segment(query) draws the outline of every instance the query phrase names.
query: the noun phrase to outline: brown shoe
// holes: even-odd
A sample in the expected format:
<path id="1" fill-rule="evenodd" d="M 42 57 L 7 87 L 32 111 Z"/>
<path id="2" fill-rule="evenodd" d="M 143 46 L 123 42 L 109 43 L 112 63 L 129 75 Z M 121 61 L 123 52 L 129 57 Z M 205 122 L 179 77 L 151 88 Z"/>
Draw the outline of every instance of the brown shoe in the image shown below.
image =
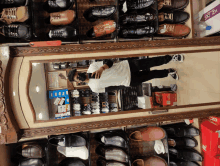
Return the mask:
<path id="1" fill-rule="evenodd" d="M 132 164 L 132 166 L 168 166 L 167 162 L 163 159 L 157 156 L 153 156 L 148 158 L 143 159 L 139 159 L 135 160 Z"/>
<path id="2" fill-rule="evenodd" d="M 8 8 L 4 8 L 2 12 L 1 11 L 1 16 L 0 21 L 4 22 L 8 24 L 10 24 L 14 22 L 23 22 L 27 20 L 29 18 L 28 7 L 22 6 L 20 7 Z"/>
<path id="3" fill-rule="evenodd" d="M 148 128 L 144 128 L 139 131 L 136 131 L 130 134 L 129 138 L 134 141 L 151 141 L 163 139 L 166 135 L 166 134 L 165 130 L 159 127 L 146 127 Z"/>
<path id="4" fill-rule="evenodd" d="M 159 26 L 158 34 L 167 35 L 165 36 L 181 37 L 187 36 L 190 32 L 191 31 L 189 27 L 185 25 L 181 24 L 163 24 Z"/>
<path id="5" fill-rule="evenodd" d="M 66 10 L 66 11 L 51 13 L 50 16 L 50 23 L 53 25 L 67 25 L 74 21 L 74 20 L 76 16 L 75 11 L 71 10 Z"/>
<path id="6" fill-rule="evenodd" d="M 174 10 L 180 10 L 185 8 L 189 4 L 189 0 L 158 0 L 158 10 L 162 9 L 161 8 L 165 9 Z M 152 8 L 155 8 L 155 6 L 152 6 Z"/>
<path id="7" fill-rule="evenodd" d="M 23 157 L 32 158 L 42 158 L 44 156 L 44 152 L 41 146 L 35 143 L 26 143 L 22 144 L 22 155 Z"/>

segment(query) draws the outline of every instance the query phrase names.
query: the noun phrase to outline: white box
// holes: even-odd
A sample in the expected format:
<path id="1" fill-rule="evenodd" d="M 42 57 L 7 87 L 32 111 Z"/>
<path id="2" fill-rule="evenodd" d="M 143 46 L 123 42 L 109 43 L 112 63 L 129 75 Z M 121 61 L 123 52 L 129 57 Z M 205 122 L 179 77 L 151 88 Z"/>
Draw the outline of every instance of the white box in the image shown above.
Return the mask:
<path id="1" fill-rule="evenodd" d="M 60 98 L 56 98 L 54 102 L 54 105 L 58 105 L 61 99 Z"/>
<path id="2" fill-rule="evenodd" d="M 60 106 L 58 106 L 58 113 L 62 113 L 66 112 L 66 106 L 64 105 Z"/>
<path id="3" fill-rule="evenodd" d="M 206 7 L 197 14 L 194 17 L 194 28 L 197 35 L 197 37 L 202 37 L 211 35 L 216 33 L 220 31 L 220 0 L 217 0 L 215 1 Z M 199 32 L 198 23 L 200 22 L 206 22 L 204 23 L 208 25 L 206 26 L 211 26 L 211 28 L 210 30 L 206 30 L 202 31 Z"/>
<path id="4" fill-rule="evenodd" d="M 150 99 L 150 97 L 143 95 L 145 96 L 137 97 L 138 101 L 138 107 L 144 109 L 151 108 Z"/>

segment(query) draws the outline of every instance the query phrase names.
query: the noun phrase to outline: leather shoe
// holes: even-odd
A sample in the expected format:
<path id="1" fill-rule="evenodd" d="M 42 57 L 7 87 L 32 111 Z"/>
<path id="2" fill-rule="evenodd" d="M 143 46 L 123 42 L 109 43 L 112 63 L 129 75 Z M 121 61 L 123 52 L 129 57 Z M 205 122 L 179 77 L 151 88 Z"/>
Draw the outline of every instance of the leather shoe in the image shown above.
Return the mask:
<path id="1" fill-rule="evenodd" d="M 91 22 L 95 22 L 96 20 L 110 17 L 116 12 L 116 6 L 110 5 L 112 6 L 100 6 L 92 7 L 88 9 L 83 13 L 85 14 L 83 14 L 86 19 L 87 20 Z"/>
<path id="2" fill-rule="evenodd" d="M 119 147 L 123 148 L 127 148 L 128 146 L 126 141 L 125 141 L 126 139 L 120 134 L 116 132 L 107 132 L 105 133 L 100 133 L 96 135 L 96 140 L 105 145 L 110 145 Z"/>
<path id="3" fill-rule="evenodd" d="M 175 156 L 177 159 L 181 159 L 189 161 L 201 161 L 203 160 L 203 156 L 202 158 L 201 154 L 194 150 L 190 149 L 184 149 L 178 150 L 173 148 L 169 148 L 169 152 L 170 154 Z"/>
<path id="4" fill-rule="evenodd" d="M 167 162 L 163 159 L 157 156 L 153 156 L 148 158 L 143 159 L 139 159 L 135 160 L 132 164 L 132 166 L 168 166 Z"/>
<path id="5" fill-rule="evenodd" d="M 194 137 L 199 135 L 200 133 L 200 132 L 197 128 L 190 126 L 179 126 L 181 125 L 173 126 L 174 125 L 170 126 L 163 127 L 166 132 L 167 132 L 169 138 L 170 137 Z"/>
<path id="6" fill-rule="evenodd" d="M 158 34 L 169 36 L 178 37 L 183 37 L 187 36 L 190 32 L 191 31 L 189 27 L 185 25 L 181 24 L 163 24 L 159 26 Z"/>
<path id="7" fill-rule="evenodd" d="M 115 161 L 107 161 L 100 157 L 99 159 L 98 157 L 97 163 L 96 161 L 97 166 L 115 166 L 113 165 L 118 166 L 128 166 L 126 164 Z"/>
<path id="8" fill-rule="evenodd" d="M 105 158 L 107 160 L 112 160 L 120 162 L 127 163 L 129 162 L 129 158 L 127 154 L 121 149 L 116 147 L 104 147 L 103 145 L 99 145 L 96 149 L 96 153 L 101 156 Z"/>
<path id="9" fill-rule="evenodd" d="M 158 10 L 162 8 L 164 9 L 173 10 L 179 10 L 183 9 L 187 7 L 189 3 L 189 0 L 159 0 L 158 4 L 160 7 L 159 6 Z"/>
<path id="10" fill-rule="evenodd" d="M 24 145 L 23 143 L 21 147 L 22 149 L 22 155 L 23 157 L 32 158 L 41 158 L 45 155 L 43 150 L 41 146 L 35 143 L 24 143 Z"/>
<path id="11" fill-rule="evenodd" d="M 127 1 L 127 6 L 128 10 L 132 10 L 143 9 L 148 7 L 154 3 L 156 1 L 154 0 L 127 0 L 126 3 Z"/>
<path id="12" fill-rule="evenodd" d="M 157 127 L 148 127 L 144 128 L 138 131 L 136 131 L 130 134 L 129 138 L 134 141 L 150 141 L 159 140 L 165 138 L 166 134 L 165 130 L 163 128 Z"/>
<path id="13" fill-rule="evenodd" d="M 160 23 L 161 22 L 168 23 L 172 23 L 176 24 L 178 23 L 182 23 L 186 22 L 189 18 L 190 16 L 187 12 L 181 11 L 175 11 L 171 12 L 163 12 L 159 13 L 158 18 Z"/>
<path id="14" fill-rule="evenodd" d="M 50 23 L 53 25 L 67 25 L 73 22 L 76 16 L 76 15 L 75 11 L 71 10 L 65 10 L 67 11 L 58 12 L 50 13 Z"/>
<path id="15" fill-rule="evenodd" d="M 42 160 L 40 159 L 26 159 L 22 161 L 19 163 L 19 166 L 44 166 L 44 164 Z"/>
<path id="16" fill-rule="evenodd" d="M 85 166 L 85 165 L 81 160 L 73 158 L 66 158 L 60 162 L 58 166 Z"/>
<path id="17" fill-rule="evenodd" d="M 55 146 L 59 146 L 72 147 L 77 147 L 86 146 L 86 141 L 83 137 L 76 135 L 70 134 L 72 135 L 61 135 L 53 137 L 49 139 L 49 143 Z"/>
<path id="18" fill-rule="evenodd" d="M 194 162 L 181 160 L 177 160 L 175 161 L 171 159 L 170 164 L 170 166 L 198 166 L 200 165 Z"/>
<path id="19" fill-rule="evenodd" d="M 169 146 L 181 148 L 193 148 L 197 146 L 198 144 L 197 140 L 194 138 L 180 137 L 182 138 L 169 138 L 168 141 Z"/>

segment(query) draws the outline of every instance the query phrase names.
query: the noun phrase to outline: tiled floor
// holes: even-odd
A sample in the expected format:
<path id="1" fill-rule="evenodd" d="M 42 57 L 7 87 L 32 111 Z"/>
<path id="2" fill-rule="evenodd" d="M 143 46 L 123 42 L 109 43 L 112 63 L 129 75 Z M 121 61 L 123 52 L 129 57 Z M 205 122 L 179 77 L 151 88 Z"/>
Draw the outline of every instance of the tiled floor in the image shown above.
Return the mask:
<path id="1" fill-rule="evenodd" d="M 183 105 L 203 103 L 214 102 L 219 102 L 220 100 L 220 52 L 206 52 L 202 53 L 194 53 L 186 54 L 185 59 L 183 63 L 171 62 L 168 64 L 157 67 L 151 68 L 154 69 L 175 68 L 179 75 L 179 80 L 177 81 L 171 78 L 170 76 L 166 78 L 160 79 L 155 79 L 151 81 L 154 85 L 168 85 L 176 83 L 178 87 L 177 93 L 178 97 L 177 101 L 178 105 Z"/>

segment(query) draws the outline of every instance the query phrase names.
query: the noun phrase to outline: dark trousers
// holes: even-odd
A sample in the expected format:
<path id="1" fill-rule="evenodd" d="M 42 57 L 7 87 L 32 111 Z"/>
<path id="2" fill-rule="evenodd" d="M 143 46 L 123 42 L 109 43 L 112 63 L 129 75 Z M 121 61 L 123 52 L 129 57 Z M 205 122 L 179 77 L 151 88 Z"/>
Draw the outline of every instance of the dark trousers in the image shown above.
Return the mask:
<path id="1" fill-rule="evenodd" d="M 165 56 L 155 57 L 144 59 L 140 59 L 128 60 L 130 66 L 131 76 L 131 81 L 130 86 L 136 86 L 146 81 L 157 78 L 162 78 L 167 77 L 169 72 L 168 69 L 160 70 L 154 70 L 150 71 L 150 68 L 155 66 L 159 66 L 165 64 L 166 64 L 171 61 L 172 57 L 173 56 L 167 55 Z"/>

